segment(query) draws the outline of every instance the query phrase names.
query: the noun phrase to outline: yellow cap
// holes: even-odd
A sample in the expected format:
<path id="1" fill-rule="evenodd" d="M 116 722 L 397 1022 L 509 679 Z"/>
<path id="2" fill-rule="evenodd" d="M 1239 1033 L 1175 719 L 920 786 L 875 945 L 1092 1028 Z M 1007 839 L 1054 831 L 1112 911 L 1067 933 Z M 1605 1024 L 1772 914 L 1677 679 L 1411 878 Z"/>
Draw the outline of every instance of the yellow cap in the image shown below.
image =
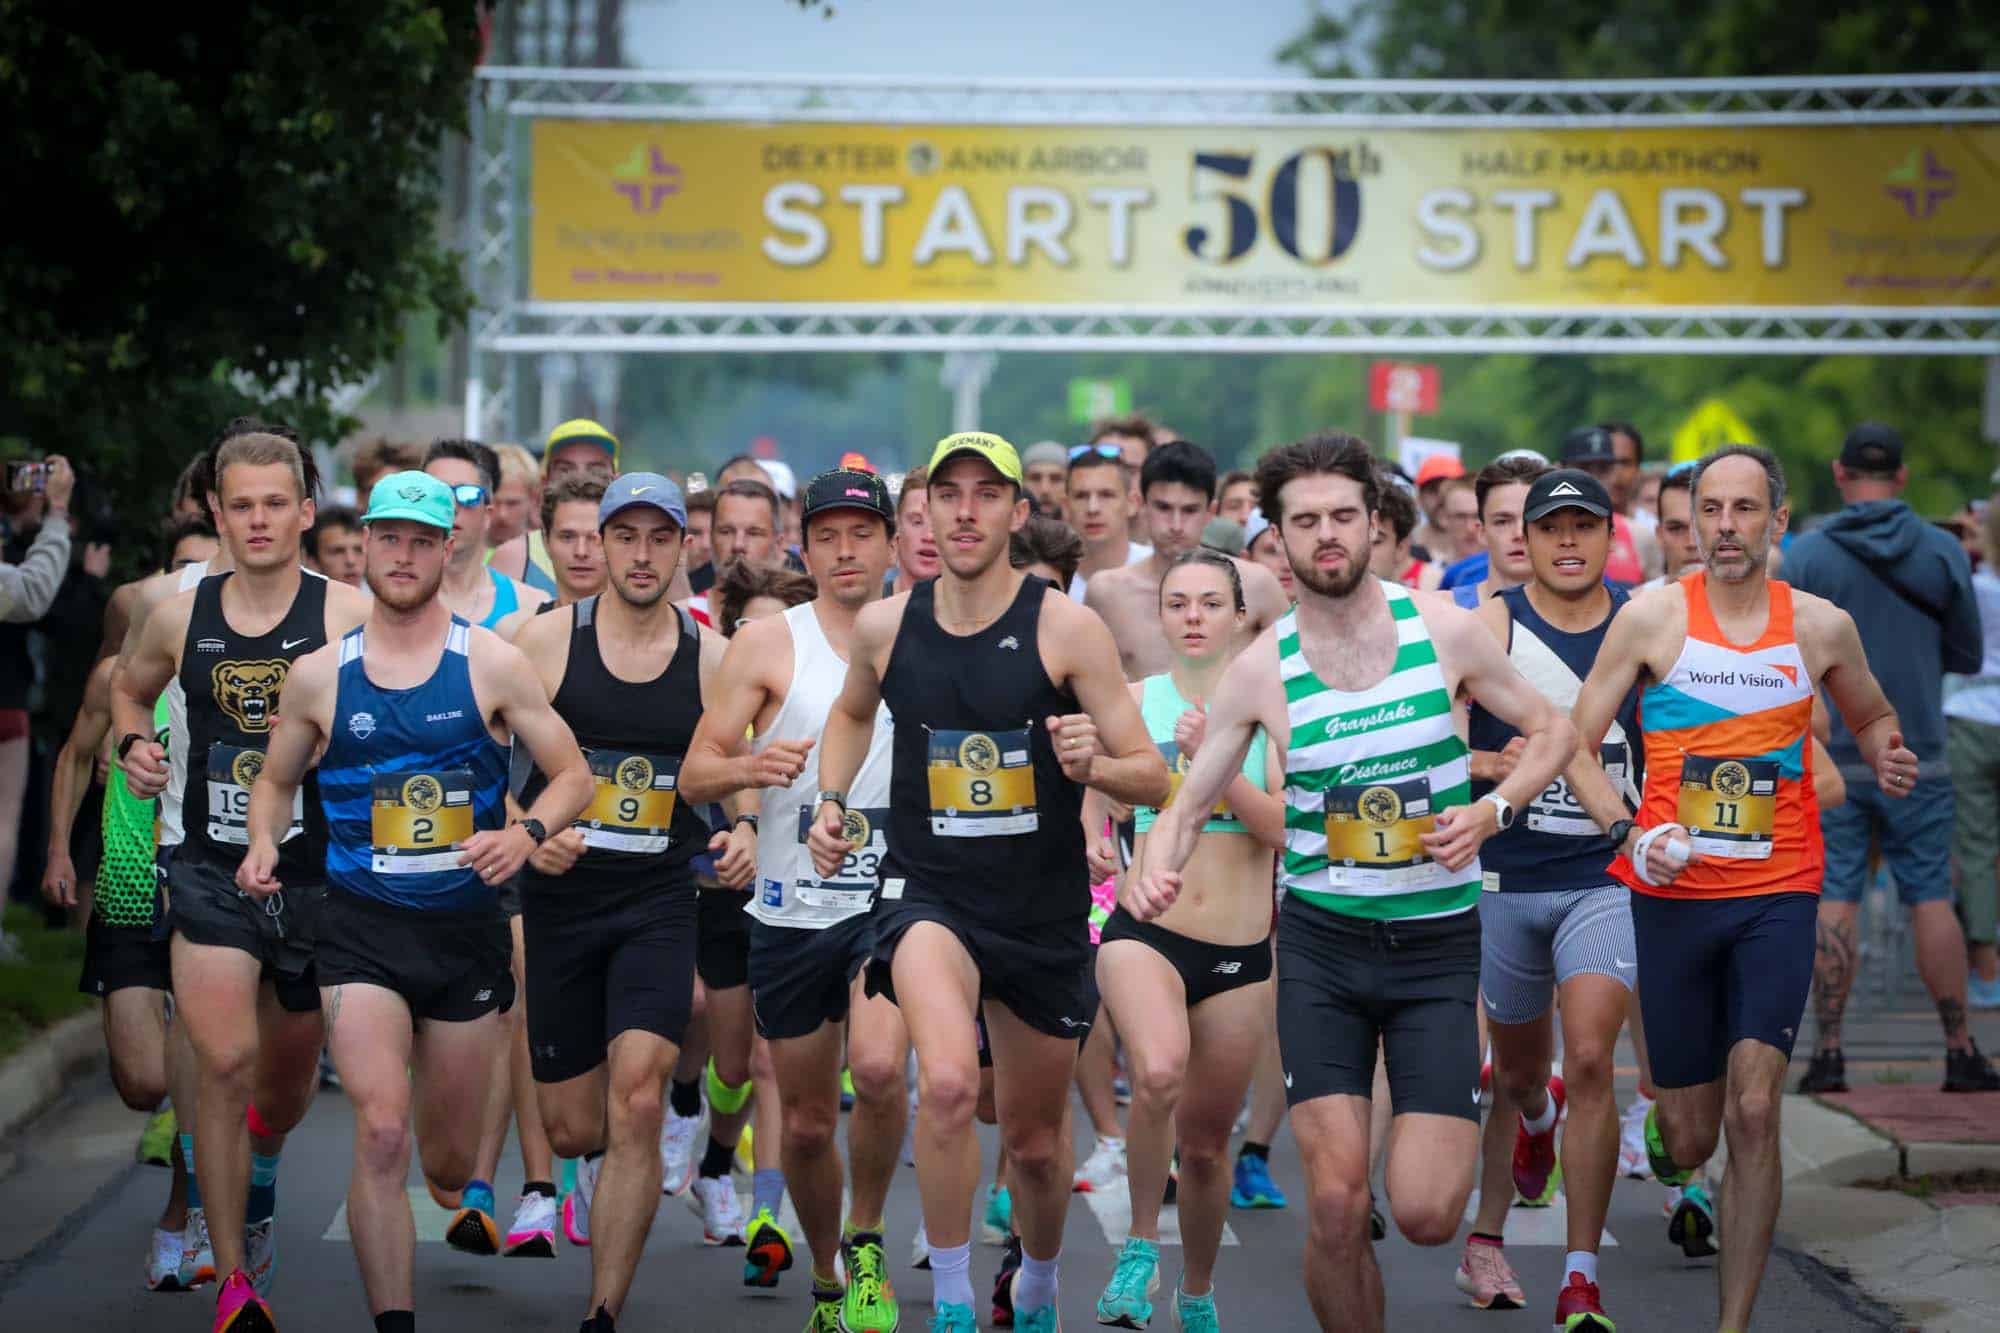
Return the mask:
<path id="1" fill-rule="evenodd" d="M 600 446 L 610 455 L 615 469 L 618 463 L 620 445 L 616 437 L 602 425 L 592 420 L 579 418 L 566 421 L 553 429 L 547 439 L 544 455 L 570 443 L 587 442 Z"/>
<path id="2" fill-rule="evenodd" d="M 982 432 L 961 432 L 947 436 L 938 442 L 928 464 L 928 474 L 934 476 L 949 459 L 962 454 L 971 454 L 985 459 L 1008 480 L 1019 486 L 1023 479 L 1023 470 L 1018 454 L 1013 445 L 999 436 Z"/>

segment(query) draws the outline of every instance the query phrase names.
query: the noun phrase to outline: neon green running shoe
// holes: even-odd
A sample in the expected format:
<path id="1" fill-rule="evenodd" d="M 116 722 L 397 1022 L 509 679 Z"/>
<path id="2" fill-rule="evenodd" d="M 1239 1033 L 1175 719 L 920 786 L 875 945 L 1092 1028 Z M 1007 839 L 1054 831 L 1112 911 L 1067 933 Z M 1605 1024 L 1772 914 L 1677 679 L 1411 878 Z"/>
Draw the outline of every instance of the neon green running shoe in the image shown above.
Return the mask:
<path id="1" fill-rule="evenodd" d="M 842 1295 L 838 1289 L 823 1291 L 816 1286 L 812 1290 L 812 1311 L 803 1333 L 840 1333 L 840 1314 Z"/>
<path id="2" fill-rule="evenodd" d="M 1665 1147 L 1658 1123 L 1658 1106 L 1657 1102 L 1648 1109 L 1644 1126 L 1644 1141 L 1649 1164 L 1659 1182 L 1670 1187 L 1684 1186 L 1693 1176 L 1693 1168 L 1684 1168 L 1676 1164 Z"/>
<path id="3" fill-rule="evenodd" d="M 150 1118 L 138 1141 L 138 1157 L 140 1162 L 160 1166 L 171 1166 L 172 1152 L 177 1136 L 177 1117 L 173 1108 L 167 1105 Z"/>
<path id="4" fill-rule="evenodd" d="M 840 1333 L 896 1333 L 900 1320 L 899 1305 L 892 1285 L 886 1274 L 886 1258 L 882 1237 L 877 1233 L 857 1232 L 844 1244 L 843 1253 L 848 1285 L 839 1306 L 838 1323 Z"/>
<path id="5" fill-rule="evenodd" d="M 767 1206 L 760 1209 L 747 1227 L 743 1285 L 750 1287 L 768 1289 L 776 1287 L 781 1273 L 791 1268 L 794 1262 L 792 1245 L 788 1237 Z"/>

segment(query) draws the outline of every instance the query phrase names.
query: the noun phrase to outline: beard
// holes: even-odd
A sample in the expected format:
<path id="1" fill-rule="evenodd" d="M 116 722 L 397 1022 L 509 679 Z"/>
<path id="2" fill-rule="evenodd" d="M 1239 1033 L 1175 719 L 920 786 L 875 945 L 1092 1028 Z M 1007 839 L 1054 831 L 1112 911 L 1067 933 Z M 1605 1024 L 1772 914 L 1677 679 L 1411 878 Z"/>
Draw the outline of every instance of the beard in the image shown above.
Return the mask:
<path id="1" fill-rule="evenodd" d="M 1770 545 L 1770 536 L 1768 526 L 1756 539 L 1740 534 L 1737 539 L 1742 549 L 1742 555 L 1729 557 L 1729 563 L 1719 565 L 1715 553 L 1703 548 L 1699 534 L 1696 539 L 1696 555 L 1709 574 L 1724 583 L 1740 583 L 1749 580 L 1754 574 L 1767 568 Z"/>
<path id="2" fill-rule="evenodd" d="M 1321 596 L 1338 599 L 1350 595 L 1372 571 L 1367 561 L 1350 558 L 1346 570 L 1341 573 L 1323 573 L 1311 562 L 1301 566 L 1286 547 L 1287 557 L 1297 584 Z"/>
<path id="3" fill-rule="evenodd" d="M 428 581 L 421 580 L 415 585 L 393 583 L 385 577 L 380 577 L 372 570 L 367 571 L 365 577 L 368 588 L 379 603 L 394 611 L 409 612 L 421 607 L 435 597 L 442 583 L 443 571 L 441 567 Z"/>
<path id="4" fill-rule="evenodd" d="M 656 604 L 665 595 L 668 584 L 668 577 L 659 575 L 658 569 L 648 569 L 657 577 L 649 587 L 630 587 L 624 577 L 611 577 L 609 582 L 620 600 L 637 609 L 646 609 Z"/>

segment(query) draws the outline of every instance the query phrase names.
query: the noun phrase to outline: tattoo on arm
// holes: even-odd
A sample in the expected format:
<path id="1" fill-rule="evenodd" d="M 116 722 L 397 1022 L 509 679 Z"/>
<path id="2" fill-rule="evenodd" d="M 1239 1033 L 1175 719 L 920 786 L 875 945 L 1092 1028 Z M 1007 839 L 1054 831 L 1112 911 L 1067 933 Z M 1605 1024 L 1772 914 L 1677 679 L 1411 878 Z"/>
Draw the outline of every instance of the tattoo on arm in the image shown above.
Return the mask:
<path id="1" fill-rule="evenodd" d="M 1839 1047 L 1845 1005 L 1853 983 L 1856 953 L 1855 924 L 1852 920 L 1830 922 L 1822 920 L 1817 924 L 1814 990 L 1814 1006 L 1820 1047 L 1827 1050 Z"/>

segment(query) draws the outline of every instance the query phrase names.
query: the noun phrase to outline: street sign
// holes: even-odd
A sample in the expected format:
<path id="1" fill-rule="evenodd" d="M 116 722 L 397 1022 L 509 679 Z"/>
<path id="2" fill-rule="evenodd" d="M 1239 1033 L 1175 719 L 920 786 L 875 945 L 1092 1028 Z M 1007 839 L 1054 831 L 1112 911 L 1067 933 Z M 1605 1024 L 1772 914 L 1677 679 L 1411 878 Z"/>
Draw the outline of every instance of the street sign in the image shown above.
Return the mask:
<path id="1" fill-rule="evenodd" d="M 1104 418 L 1129 415 L 1132 411 L 1130 382 L 1123 379 L 1098 379 L 1078 378 L 1069 380 L 1068 391 L 1069 416 L 1074 421 L 1087 424 Z"/>
<path id="2" fill-rule="evenodd" d="M 1370 407 L 1374 411 L 1406 413 L 1433 413 L 1437 411 L 1439 394 L 1439 373 L 1436 365 L 1387 362 L 1376 362 L 1371 365 L 1369 379 Z"/>
<path id="3" fill-rule="evenodd" d="M 1672 444 L 1672 460 L 1676 463 L 1698 459 L 1714 449 L 1729 443 L 1758 443 L 1756 433 L 1729 405 L 1717 398 L 1709 398 L 1700 403 L 1689 417 L 1674 433 Z"/>

